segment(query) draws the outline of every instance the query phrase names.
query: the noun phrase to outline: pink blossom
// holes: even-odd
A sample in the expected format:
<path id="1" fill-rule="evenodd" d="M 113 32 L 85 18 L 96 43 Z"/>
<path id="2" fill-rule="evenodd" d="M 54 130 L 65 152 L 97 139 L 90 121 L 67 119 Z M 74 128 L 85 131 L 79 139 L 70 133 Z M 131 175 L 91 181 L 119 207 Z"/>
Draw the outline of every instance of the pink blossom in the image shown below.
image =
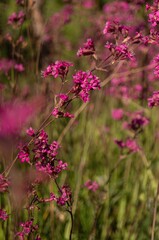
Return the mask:
<path id="1" fill-rule="evenodd" d="M 115 45 L 111 43 L 107 42 L 105 46 L 113 55 L 115 58 L 115 60 L 119 59 L 124 60 L 131 60 L 131 61 L 135 59 L 134 56 L 134 54 L 130 51 L 129 50 L 127 45 L 126 44 L 116 45 Z"/>
<path id="2" fill-rule="evenodd" d="M 63 116 L 67 118 L 74 118 L 74 114 L 72 114 L 68 112 L 66 112 L 66 114 L 65 112 Z"/>
<path id="3" fill-rule="evenodd" d="M 7 190 L 9 185 L 9 181 L 1 174 L 0 175 L 0 193 L 8 191 Z"/>
<path id="4" fill-rule="evenodd" d="M 38 230 L 38 225 L 36 224 L 35 226 L 33 223 L 33 219 L 30 220 L 25 222 L 20 223 L 21 231 L 17 232 L 16 235 L 17 236 L 21 237 L 21 239 L 24 239 L 24 237 L 29 235 L 29 234 L 34 232 Z"/>
<path id="5" fill-rule="evenodd" d="M 29 136 L 34 137 L 35 136 L 35 132 L 33 128 L 31 126 L 30 128 L 26 130 L 26 132 Z"/>
<path id="6" fill-rule="evenodd" d="M 0 136 L 4 136 L 13 135 L 19 134 L 21 130 L 25 125 L 32 118 L 39 108 L 38 104 L 40 103 L 40 100 L 37 104 L 36 101 L 26 102 L 14 102 L 14 101 L 11 103 L 6 103 L 1 106 L 0 107 L 0 117 L 1 115 L 0 122 Z"/>
<path id="7" fill-rule="evenodd" d="M 82 56 L 93 55 L 95 53 L 95 49 L 93 40 L 90 38 L 88 39 L 87 39 L 86 43 L 83 44 L 83 47 L 78 50 L 77 55 L 78 57 Z"/>
<path id="8" fill-rule="evenodd" d="M 93 90 L 100 89 L 100 81 L 98 77 L 94 75 L 90 72 L 88 72 L 78 71 L 73 77 L 74 83 L 75 83 L 74 87 L 72 91 L 75 95 L 75 96 L 79 96 L 84 102 L 88 102 L 89 100 L 90 91 Z"/>
<path id="9" fill-rule="evenodd" d="M 15 13 L 15 12 L 10 15 L 8 19 L 8 24 L 13 25 L 21 26 L 24 21 L 25 15 L 23 11 L 19 11 L 21 12 Z"/>
<path id="10" fill-rule="evenodd" d="M 128 138 L 128 139 L 125 140 L 127 141 L 119 140 L 115 140 L 115 142 L 121 149 L 125 149 L 131 152 L 136 152 L 140 149 L 135 140 L 135 139 Z"/>
<path id="11" fill-rule="evenodd" d="M 2 219 L 4 221 L 8 219 L 8 215 L 6 211 L 2 209 L 0 209 L 0 219 Z"/>
<path id="12" fill-rule="evenodd" d="M 66 204 L 66 202 L 70 201 L 71 199 L 71 191 L 69 187 L 67 186 L 63 186 L 61 189 L 61 196 L 57 198 L 57 204 L 62 206 Z"/>
<path id="13" fill-rule="evenodd" d="M 69 98 L 67 94 L 60 94 L 56 96 L 60 98 L 60 100 L 62 100 L 63 102 L 67 102 Z"/>
<path id="14" fill-rule="evenodd" d="M 25 147 L 21 148 L 18 154 L 18 157 L 22 163 L 26 162 L 29 163 L 30 162 L 29 151 L 28 147 L 27 146 L 23 146 Z"/>
<path id="15" fill-rule="evenodd" d="M 13 68 L 14 68 L 14 61 L 13 60 L 9 60 L 4 58 L 2 59 L 0 59 L 0 71 L 5 72 L 3 73 L 8 74 L 9 71 Z"/>
<path id="16" fill-rule="evenodd" d="M 61 77 L 63 80 L 64 78 L 65 77 L 66 77 L 69 70 L 69 67 L 72 66 L 73 66 L 73 64 L 69 62 L 63 61 L 56 61 L 56 62 L 50 65 L 43 71 L 42 72 L 42 76 L 45 78 L 49 76 L 53 76 L 54 78 Z"/>
<path id="17" fill-rule="evenodd" d="M 24 71 L 24 67 L 23 64 L 15 64 L 14 66 L 15 70 L 19 72 L 23 72 Z"/>
<path id="18" fill-rule="evenodd" d="M 113 109 L 112 111 L 112 115 L 113 119 L 117 120 L 121 120 L 123 117 L 124 112 L 123 111 L 122 109 Z"/>
<path id="19" fill-rule="evenodd" d="M 151 107 L 158 106 L 159 104 L 159 91 L 154 91 L 152 96 L 149 98 L 148 99 L 148 106 Z"/>
<path id="20" fill-rule="evenodd" d="M 88 180 L 84 185 L 86 187 L 91 191 L 95 192 L 99 187 L 99 184 L 95 181 Z"/>
<path id="21" fill-rule="evenodd" d="M 60 117 L 59 116 L 59 112 L 58 108 L 54 108 L 52 112 L 52 115 L 56 118 Z"/>

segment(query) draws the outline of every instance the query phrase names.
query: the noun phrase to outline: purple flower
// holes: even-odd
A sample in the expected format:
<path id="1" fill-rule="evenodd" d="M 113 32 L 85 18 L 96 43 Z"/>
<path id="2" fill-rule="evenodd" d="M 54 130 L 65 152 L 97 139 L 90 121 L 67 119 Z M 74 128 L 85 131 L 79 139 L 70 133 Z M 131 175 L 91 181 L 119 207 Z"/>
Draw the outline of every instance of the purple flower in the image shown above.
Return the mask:
<path id="1" fill-rule="evenodd" d="M 88 102 L 89 100 L 90 91 L 93 90 L 100 89 L 100 81 L 98 77 L 94 75 L 90 72 L 88 72 L 78 71 L 73 77 L 74 83 L 75 83 L 74 87 L 72 91 L 75 95 L 76 96 L 80 97 L 84 102 Z"/>
<path id="2" fill-rule="evenodd" d="M 5 192 L 7 191 L 9 184 L 8 180 L 1 174 L 0 175 L 0 193 Z"/>
<path id="3" fill-rule="evenodd" d="M 63 117 L 70 118 L 74 118 L 74 114 L 72 114 L 68 112 L 64 113 Z"/>
<path id="4" fill-rule="evenodd" d="M 116 45 L 115 45 L 111 43 L 107 42 L 105 46 L 108 50 L 109 48 L 109 50 L 115 58 L 116 61 L 117 59 L 124 60 L 131 60 L 131 61 L 135 59 L 134 56 L 134 54 L 130 51 L 129 50 L 127 45 L 126 44 Z"/>
<path id="5" fill-rule="evenodd" d="M 112 112 L 112 118 L 116 120 L 120 120 L 124 117 L 123 116 L 124 113 L 122 109 L 113 109 Z"/>
<path id="6" fill-rule="evenodd" d="M 116 35 L 120 34 L 124 36 L 122 37 L 126 37 L 127 36 L 129 31 L 129 27 L 119 24 L 119 22 L 117 21 L 112 21 L 114 22 L 107 21 L 104 28 L 103 33 L 104 34 L 110 33 L 113 34 L 118 34 Z"/>
<path id="7" fill-rule="evenodd" d="M 4 221 L 8 219 L 8 215 L 6 211 L 2 209 L 0 209 L 0 219 L 2 219 Z"/>
<path id="8" fill-rule="evenodd" d="M 154 91 L 152 96 L 149 98 L 148 99 L 148 106 L 152 108 L 152 107 L 157 106 L 159 105 L 159 91 Z"/>
<path id="9" fill-rule="evenodd" d="M 141 112 L 136 112 L 131 120 L 131 122 L 127 125 L 129 129 L 134 130 L 132 131 L 137 131 L 145 126 L 149 123 L 149 119 L 144 116 L 143 115 Z"/>
<path id="10" fill-rule="evenodd" d="M 93 55 L 95 53 L 95 49 L 93 40 L 90 38 L 88 39 L 87 39 L 86 43 L 83 44 L 83 47 L 78 50 L 77 55 L 78 57 L 82 56 Z"/>
<path id="11" fill-rule="evenodd" d="M 13 25 L 21 26 L 24 21 L 25 15 L 23 11 L 19 11 L 21 12 L 15 13 L 15 12 L 10 15 L 8 19 L 8 24 Z"/>
<path id="12" fill-rule="evenodd" d="M 29 163 L 30 162 L 29 151 L 28 147 L 26 146 L 25 146 L 21 149 L 20 150 L 18 154 L 18 157 L 22 163 L 26 162 Z"/>
<path id="13" fill-rule="evenodd" d="M 125 143 L 125 147 L 126 147 L 132 152 L 137 152 L 139 149 L 139 147 L 134 139 L 129 139 L 131 138 L 127 139 Z"/>
<path id="14" fill-rule="evenodd" d="M 16 64 L 15 63 L 14 68 L 17 72 L 23 72 L 24 71 L 24 67 L 23 64 Z"/>
<path id="15" fill-rule="evenodd" d="M 56 96 L 60 98 L 60 100 L 62 100 L 63 102 L 67 102 L 69 98 L 67 94 L 60 94 Z"/>
<path id="16" fill-rule="evenodd" d="M 35 136 L 35 132 L 33 128 L 31 126 L 30 128 L 26 130 L 26 132 L 29 136 L 34 137 Z"/>
<path id="17" fill-rule="evenodd" d="M 69 70 L 69 67 L 72 66 L 73 66 L 73 64 L 69 62 L 63 61 L 56 61 L 56 62 L 50 65 L 43 71 L 42 72 L 42 76 L 45 78 L 49 76 L 53 76 L 54 78 L 61 77 L 62 79 L 62 80 L 66 77 Z"/>
<path id="18" fill-rule="evenodd" d="M 38 225 L 36 224 L 35 226 L 33 223 L 33 219 L 30 220 L 25 222 L 20 223 L 21 231 L 17 232 L 16 235 L 17 236 L 21 237 L 21 239 L 24 239 L 24 237 L 29 235 L 29 234 L 34 232 L 38 230 Z"/>
<path id="19" fill-rule="evenodd" d="M 87 180 L 89 181 L 85 182 L 84 186 L 88 188 L 88 190 L 95 192 L 99 187 L 99 184 L 95 181 Z"/>
<path id="20" fill-rule="evenodd" d="M 136 142 L 135 139 L 128 138 L 125 142 L 122 140 L 115 140 L 115 143 L 122 149 L 126 149 L 130 151 L 131 152 L 137 152 L 139 149 L 139 147 Z"/>
<path id="21" fill-rule="evenodd" d="M 13 60 L 2 58 L 4 59 L 0 59 L 0 71 L 6 73 L 4 74 L 8 74 L 9 71 L 13 68 L 14 68 L 14 61 Z"/>
<path id="22" fill-rule="evenodd" d="M 66 204 L 66 202 L 70 201 L 71 199 L 71 191 L 69 187 L 67 186 L 63 186 L 61 189 L 61 196 L 57 198 L 57 204 L 62 206 Z"/>

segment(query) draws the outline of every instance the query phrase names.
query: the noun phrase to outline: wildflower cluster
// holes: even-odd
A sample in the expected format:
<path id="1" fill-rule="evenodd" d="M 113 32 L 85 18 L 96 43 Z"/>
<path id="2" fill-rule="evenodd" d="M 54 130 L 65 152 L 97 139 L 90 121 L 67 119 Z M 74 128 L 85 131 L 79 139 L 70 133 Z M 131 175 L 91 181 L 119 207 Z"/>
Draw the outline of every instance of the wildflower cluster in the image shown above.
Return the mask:
<path id="1" fill-rule="evenodd" d="M 59 77 L 63 79 L 62 80 L 66 77 L 69 70 L 69 67 L 72 66 L 73 66 L 73 64 L 69 62 L 65 61 L 56 61 L 56 62 L 50 65 L 43 71 L 42 72 L 42 76 L 45 78 L 49 76 L 53 76 L 55 78 Z"/>
<path id="2" fill-rule="evenodd" d="M 30 156 L 31 152 L 30 150 L 27 146 L 23 146 L 18 155 L 18 157 L 22 163 L 26 162 L 35 165 L 36 169 L 53 177 L 53 178 L 57 178 L 58 174 L 63 170 L 67 169 L 67 163 L 64 163 L 61 159 L 57 159 L 58 151 L 60 146 L 59 145 L 56 141 L 53 141 L 50 145 L 48 142 L 48 136 L 44 130 L 41 130 L 37 137 L 32 129 L 28 129 L 28 131 L 27 131 L 29 135 L 34 136 L 35 135 L 34 140 L 32 151 L 33 154 L 34 152 L 34 155 L 31 160 Z"/>
<path id="3" fill-rule="evenodd" d="M 79 71 L 74 75 L 73 76 L 73 80 L 75 85 L 74 86 L 72 90 L 75 96 L 79 96 L 84 102 L 88 102 L 89 100 L 90 91 L 93 90 L 100 89 L 100 81 L 98 77 L 94 75 L 90 72 L 87 72 Z"/>
<path id="4" fill-rule="evenodd" d="M 95 48 L 93 40 L 90 38 L 91 39 L 87 39 L 86 43 L 83 44 L 83 47 L 78 50 L 77 55 L 79 57 L 83 56 L 92 55 L 95 53 Z"/>
<path id="5" fill-rule="evenodd" d="M 19 26 L 18 27 L 22 25 L 24 21 L 25 15 L 23 11 L 19 11 L 21 12 L 15 13 L 15 12 L 10 15 L 8 19 L 8 24 L 15 26 Z"/>

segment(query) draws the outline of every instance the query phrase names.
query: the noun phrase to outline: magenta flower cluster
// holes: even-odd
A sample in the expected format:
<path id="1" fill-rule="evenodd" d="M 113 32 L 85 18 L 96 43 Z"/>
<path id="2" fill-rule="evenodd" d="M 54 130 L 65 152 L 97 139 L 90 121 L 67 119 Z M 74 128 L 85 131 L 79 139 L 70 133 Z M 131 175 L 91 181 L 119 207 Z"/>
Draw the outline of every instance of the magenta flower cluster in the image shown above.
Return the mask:
<path id="1" fill-rule="evenodd" d="M 23 64 L 21 63 L 16 63 L 15 61 L 6 59 L 0 59 L 0 71 L 4 73 L 5 74 L 9 74 L 7 73 L 13 69 L 18 72 L 23 72 L 25 70 Z"/>
<path id="2" fill-rule="evenodd" d="M 6 211 L 2 209 L 0 209 L 0 219 L 2 219 L 4 221 L 8 219 L 8 215 Z"/>
<path id="3" fill-rule="evenodd" d="M 127 141 L 119 140 L 116 139 L 115 142 L 120 148 L 124 150 L 124 149 L 127 150 L 129 151 L 127 152 L 135 152 L 139 151 L 140 148 L 139 148 L 138 144 L 137 144 L 135 139 L 128 138 L 128 139 L 125 140 Z"/>
<path id="4" fill-rule="evenodd" d="M 21 12 L 15 13 L 15 12 L 10 15 L 8 19 L 8 24 L 12 25 L 21 26 L 23 24 L 25 17 L 25 15 L 23 11 L 19 11 Z"/>
<path id="5" fill-rule="evenodd" d="M 91 73 L 90 71 L 86 72 L 82 71 L 78 71 L 74 76 L 73 74 L 73 80 L 75 85 L 74 86 L 72 90 L 72 91 L 75 95 L 76 96 L 80 97 L 84 102 L 88 102 L 90 97 L 90 91 L 93 90 L 100 89 L 100 82 L 99 78 Z"/>
<path id="6" fill-rule="evenodd" d="M 152 108 L 152 107 L 157 106 L 159 106 L 159 91 L 154 91 L 152 96 L 148 98 L 148 106 Z"/>
<path id="7" fill-rule="evenodd" d="M 94 181 L 89 180 L 85 182 L 84 186 L 89 190 L 93 192 L 97 191 L 99 187 L 99 184 L 95 181 Z"/>
<path id="8" fill-rule="evenodd" d="M 112 43 L 107 42 L 105 46 L 112 54 L 114 56 L 114 60 L 131 60 L 131 61 L 135 60 L 135 58 L 133 52 L 129 50 L 127 45 L 125 44 L 115 45 Z"/>
<path id="9" fill-rule="evenodd" d="M 16 235 L 17 236 L 22 240 L 26 239 L 24 238 L 30 235 L 28 234 L 30 234 L 37 231 L 38 230 L 38 226 L 37 224 L 35 225 L 34 226 L 33 219 L 30 220 L 25 222 L 20 223 L 21 231 L 17 232 Z"/>
<path id="10" fill-rule="evenodd" d="M 67 169 L 67 163 L 65 163 L 61 160 L 56 158 L 58 154 L 59 144 L 55 141 L 53 141 L 50 145 L 48 142 L 48 136 L 44 130 L 41 130 L 39 134 L 36 136 L 34 132 L 31 128 L 27 130 L 27 131 L 30 136 L 34 136 L 35 135 L 33 145 L 32 152 L 27 146 L 23 146 L 18 154 L 18 157 L 22 163 L 26 162 L 29 163 L 34 164 L 37 170 L 47 174 L 53 177 L 54 178 L 56 178 L 61 171 Z M 31 153 L 35 155 L 31 158 Z"/>
<path id="11" fill-rule="evenodd" d="M 73 64 L 69 62 L 65 61 L 56 61 L 56 62 L 51 64 L 43 71 L 42 72 L 42 76 L 45 78 L 49 76 L 53 76 L 54 78 L 61 77 L 62 79 L 62 80 L 66 77 L 69 70 L 69 67 L 72 66 L 73 66 Z"/>
<path id="12" fill-rule="evenodd" d="M 78 50 L 77 55 L 79 57 L 83 56 L 92 55 L 95 53 L 95 49 L 93 40 L 90 38 L 88 39 L 87 40 L 83 45 L 83 47 L 82 47 Z"/>

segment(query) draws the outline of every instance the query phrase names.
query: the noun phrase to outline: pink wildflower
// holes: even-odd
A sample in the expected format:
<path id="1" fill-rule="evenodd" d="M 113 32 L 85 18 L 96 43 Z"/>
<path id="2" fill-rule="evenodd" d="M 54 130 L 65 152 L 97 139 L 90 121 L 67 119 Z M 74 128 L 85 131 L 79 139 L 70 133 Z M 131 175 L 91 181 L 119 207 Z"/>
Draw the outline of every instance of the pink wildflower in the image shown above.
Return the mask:
<path id="1" fill-rule="evenodd" d="M 35 136 L 35 132 L 33 128 L 31 126 L 30 128 L 26 130 L 26 132 L 29 136 L 34 137 Z"/>
<path id="2" fill-rule="evenodd" d="M 23 240 L 24 238 L 24 237 L 29 235 L 29 234 L 34 232 L 38 230 L 38 225 L 36 224 L 35 226 L 33 223 L 33 219 L 30 220 L 22 223 L 20 223 L 21 231 L 16 233 L 16 236 L 18 236 L 22 238 Z"/>
<path id="3" fill-rule="evenodd" d="M 17 72 L 23 72 L 24 71 L 24 67 L 23 64 L 16 64 L 15 63 L 14 68 Z"/>
<path id="4" fill-rule="evenodd" d="M 8 215 L 6 211 L 2 209 L 0 209 L 0 219 L 2 219 L 4 221 L 8 219 Z"/>
<path id="5" fill-rule="evenodd" d="M 151 107 L 158 106 L 159 104 L 159 91 L 154 91 L 152 96 L 149 98 L 148 99 L 148 106 Z"/>
<path id="6" fill-rule="evenodd" d="M 91 191 L 95 192 L 99 187 L 99 184 L 95 181 L 88 180 L 84 185 L 86 187 Z"/>
<path id="7" fill-rule="evenodd" d="M 26 146 L 25 146 L 21 149 L 20 150 L 18 154 L 18 157 L 22 163 L 27 162 L 27 163 L 30 162 L 29 151 L 28 147 Z"/>
<path id="8" fill-rule="evenodd" d="M 78 50 L 77 55 L 78 57 L 82 56 L 93 55 L 95 53 L 95 49 L 93 40 L 90 38 L 91 39 L 87 39 L 86 43 L 83 44 L 83 47 Z"/>
<path id="9" fill-rule="evenodd" d="M 5 192 L 7 191 L 9 184 L 8 180 L 1 174 L 0 175 L 0 193 Z"/>
<path id="10" fill-rule="evenodd" d="M 15 12 L 10 15 L 8 19 L 8 24 L 13 25 L 21 26 L 24 21 L 25 15 L 23 11 L 19 11 L 21 12 L 15 13 Z"/>
<path id="11" fill-rule="evenodd" d="M 69 187 L 67 186 L 63 186 L 61 189 L 61 196 L 57 198 L 57 204 L 62 206 L 66 204 L 66 202 L 71 200 L 71 191 Z"/>
<path id="12" fill-rule="evenodd" d="M 53 76 L 54 78 L 61 77 L 63 80 L 66 77 L 69 70 L 69 67 L 72 66 L 73 66 L 73 64 L 69 62 L 63 61 L 56 61 L 56 62 L 50 65 L 43 71 L 42 72 L 42 76 L 45 78 L 49 76 Z"/>
<path id="13" fill-rule="evenodd" d="M 84 102 L 88 102 L 89 100 L 89 95 L 91 90 L 101 89 L 100 88 L 100 81 L 98 77 L 94 75 L 90 72 L 88 72 L 78 71 L 73 77 L 74 83 L 75 83 L 74 87 L 72 91 L 75 95 L 80 97 Z"/>
<path id="14" fill-rule="evenodd" d="M 112 112 L 112 118 L 116 120 L 120 120 L 124 117 L 123 116 L 124 113 L 122 109 L 113 109 Z"/>

